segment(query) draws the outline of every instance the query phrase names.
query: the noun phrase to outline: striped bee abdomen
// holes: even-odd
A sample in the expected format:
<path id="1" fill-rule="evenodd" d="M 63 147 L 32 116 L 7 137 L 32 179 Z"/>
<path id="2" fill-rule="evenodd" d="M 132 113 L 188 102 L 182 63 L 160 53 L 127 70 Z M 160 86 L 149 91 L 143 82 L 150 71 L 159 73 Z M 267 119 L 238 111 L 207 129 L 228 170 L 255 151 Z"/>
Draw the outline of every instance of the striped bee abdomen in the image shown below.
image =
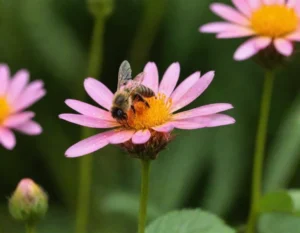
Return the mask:
<path id="1" fill-rule="evenodd" d="M 134 91 L 142 96 L 146 97 L 150 97 L 155 96 L 155 94 L 153 90 L 143 85 L 139 85 L 136 89 L 136 90 Z"/>

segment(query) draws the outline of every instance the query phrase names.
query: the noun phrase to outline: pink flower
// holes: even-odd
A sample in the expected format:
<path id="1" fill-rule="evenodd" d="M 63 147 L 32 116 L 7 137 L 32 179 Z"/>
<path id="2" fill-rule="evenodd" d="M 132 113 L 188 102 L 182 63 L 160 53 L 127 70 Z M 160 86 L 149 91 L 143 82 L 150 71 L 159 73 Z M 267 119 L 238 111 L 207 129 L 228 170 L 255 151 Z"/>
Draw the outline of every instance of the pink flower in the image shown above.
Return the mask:
<path id="1" fill-rule="evenodd" d="M 69 148 L 66 152 L 66 157 L 76 157 L 91 153 L 109 144 L 122 144 L 130 141 L 132 144 L 139 145 L 146 144 L 151 137 L 162 138 L 161 136 L 155 134 L 156 132 L 163 133 L 171 132 L 175 128 L 188 130 L 232 124 L 236 121 L 232 117 L 218 113 L 233 108 L 231 104 L 224 103 L 212 104 L 203 106 L 187 111 L 175 113 L 180 109 L 188 105 L 204 92 L 213 79 L 214 75 L 213 71 L 206 73 L 200 79 L 200 72 L 196 72 L 187 78 L 175 89 L 179 77 L 180 69 L 179 63 L 173 63 L 166 71 L 160 84 L 158 71 L 155 63 L 149 62 L 144 69 L 145 76 L 143 82 L 144 85 L 150 88 L 156 93 L 155 97 L 146 98 L 150 107 L 146 107 L 143 102 L 137 102 L 134 106 L 136 112 L 129 110 L 127 123 L 123 125 L 119 123 L 111 116 L 110 109 L 111 109 L 114 95 L 104 84 L 92 78 L 87 78 L 84 82 L 85 89 L 91 98 L 105 109 L 99 108 L 77 100 L 66 100 L 66 104 L 80 114 L 60 114 L 60 118 L 79 125 L 94 128 L 112 128 L 112 130 L 100 133 L 79 142 Z"/>
<path id="2" fill-rule="evenodd" d="M 10 150 L 14 148 L 16 143 L 15 135 L 11 130 L 15 130 L 28 135 L 37 135 L 41 133 L 42 129 L 40 125 L 32 120 L 35 114 L 30 111 L 24 111 L 26 109 L 44 96 L 46 92 L 43 88 L 43 82 L 39 80 L 33 82 L 29 84 L 29 75 L 28 71 L 24 70 L 19 71 L 10 79 L 10 71 L 8 65 L 0 65 L 0 144 L 4 146 L 5 148 Z"/>
<path id="3" fill-rule="evenodd" d="M 234 55 L 234 59 L 239 60 L 246 60 L 272 44 L 280 55 L 289 56 L 293 53 L 293 41 L 300 42 L 300 1 L 296 0 L 231 0 L 236 8 L 220 3 L 215 3 L 211 4 L 211 10 L 216 14 L 229 22 L 213 22 L 200 27 L 200 32 L 211 33 L 216 33 L 218 38 L 228 38 L 251 37 L 237 49 Z"/>

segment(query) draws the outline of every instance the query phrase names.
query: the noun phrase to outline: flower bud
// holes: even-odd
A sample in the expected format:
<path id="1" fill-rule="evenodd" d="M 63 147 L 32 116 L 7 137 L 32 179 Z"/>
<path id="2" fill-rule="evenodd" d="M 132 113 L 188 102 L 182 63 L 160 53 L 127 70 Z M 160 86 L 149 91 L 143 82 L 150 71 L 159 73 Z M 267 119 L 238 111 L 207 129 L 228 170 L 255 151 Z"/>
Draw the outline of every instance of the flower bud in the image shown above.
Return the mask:
<path id="1" fill-rule="evenodd" d="M 105 17 L 110 15 L 111 14 L 113 10 L 113 6 L 114 4 L 113 0 L 88 0 L 88 8 L 92 15 L 97 18 L 100 15 Z"/>
<path id="2" fill-rule="evenodd" d="M 20 181 L 15 191 L 9 200 L 9 209 L 10 213 L 14 219 L 28 223 L 33 223 L 39 220 L 46 214 L 48 207 L 48 198 L 46 194 L 41 187 L 36 184 L 35 182 L 28 178 L 25 178 Z"/>

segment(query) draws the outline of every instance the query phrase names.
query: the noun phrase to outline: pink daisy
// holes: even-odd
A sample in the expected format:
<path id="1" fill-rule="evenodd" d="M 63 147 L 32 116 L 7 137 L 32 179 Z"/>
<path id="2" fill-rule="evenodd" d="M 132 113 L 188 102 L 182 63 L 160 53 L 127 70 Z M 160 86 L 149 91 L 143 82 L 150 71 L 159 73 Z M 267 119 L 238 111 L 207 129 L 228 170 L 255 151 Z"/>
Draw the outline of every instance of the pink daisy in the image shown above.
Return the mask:
<path id="1" fill-rule="evenodd" d="M 159 85 L 159 75 L 155 63 L 149 62 L 144 69 L 144 75 L 143 85 L 147 86 L 155 92 L 156 96 L 152 97 L 146 99 L 150 107 L 146 107 L 143 102 L 139 102 L 135 103 L 135 114 L 131 109 L 128 113 L 128 119 L 126 124 L 122 124 L 118 122 L 111 116 L 110 109 L 111 109 L 114 95 L 104 84 L 92 78 L 87 78 L 84 82 L 85 89 L 89 96 L 103 108 L 99 108 L 77 100 L 66 100 L 66 104 L 80 114 L 60 114 L 60 118 L 79 125 L 94 128 L 112 128 L 111 130 L 104 132 L 98 134 L 81 141 L 69 148 L 66 152 L 66 157 L 76 157 L 91 153 L 109 144 L 129 144 L 139 146 L 144 145 L 153 138 L 160 140 L 164 138 L 164 133 L 169 133 L 175 128 L 188 130 L 232 124 L 236 121 L 232 117 L 218 113 L 233 108 L 231 104 L 223 103 L 212 104 L 203 106 L 187 111 L 175 113 L 180 109 L 188 105 L 204 92 L 213 79 L 214 75 L 213 71 L 207 73 L 200 77 L 200 72 L 196 72 L 187 78 L 175 89 L 179 77 L 180 69 L 179 63 L 174 63 L 168 68 Z M 128 152 L 131 149 L 127 145 Z"/>
<path id="2" fill-rule="evenodd" d="M 0 144 L 4 146 L 5 148 L 10 150 L 14 148 L 16 143 L 15 135 L 12 130 L 15 130 L 28 135 L 37 135 L 41 133 L 42 129 L 40 125 L 31 119 L 35 116 L 34 112 L 24 110 L 33 104 L 44 96 L 46 92 L 43 88 L 43 82 L 39 80 L 33 82 L 29 84 L 29 75 L 28 71 L 24 70 L 19 71 L 10 79 L 10 71 L 7 65 L 2 64 L 0 67 Z"/>
<path id="3" fill-rule="evenodd" d="M 216 33 L 218 38 L 230 38 L 251 37 L 237 49 L 234 55 L 234 59 L 239 60 L 245 60 L 271 45 L 273 45 L 278 53 L 284 56 L 290 56 L 293 52 L 293 42 L 295 41 L 300 42 L 300 0 L 231 0 L 236 8 L 220 3 L 215 3 L 211 4 L 211 10 L 216 14 L 228 22 L 213 22 L 200 27 L 200 32 L 211 33 Z"/>

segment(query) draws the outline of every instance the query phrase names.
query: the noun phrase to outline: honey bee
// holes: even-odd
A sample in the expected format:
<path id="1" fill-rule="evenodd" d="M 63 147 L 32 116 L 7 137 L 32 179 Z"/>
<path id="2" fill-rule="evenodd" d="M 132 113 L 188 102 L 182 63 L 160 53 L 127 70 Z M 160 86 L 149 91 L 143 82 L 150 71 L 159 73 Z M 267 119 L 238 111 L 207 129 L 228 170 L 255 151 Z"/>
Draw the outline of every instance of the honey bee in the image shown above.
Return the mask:
<path id="1" fill-rule="evenodd" d="M 128 117 L 127 113 L 131 109 L 135 114 L 134 102 L 139 101 L 143 102 L 148 107 L 150 107 L 148 103 L 143 97 L 150 97 L 155 96 L 155 93 L 149 88 L 141 84 L 144 77 L 144 73 L 139 74 L 132 80 L 132 71 L 129 62 L 125 60 L 120 66 L 118 76 L 118 82 L 117 91 L 114 96 L 111 112 L 112 117 L 119 121 L 126 121 Z"/>

